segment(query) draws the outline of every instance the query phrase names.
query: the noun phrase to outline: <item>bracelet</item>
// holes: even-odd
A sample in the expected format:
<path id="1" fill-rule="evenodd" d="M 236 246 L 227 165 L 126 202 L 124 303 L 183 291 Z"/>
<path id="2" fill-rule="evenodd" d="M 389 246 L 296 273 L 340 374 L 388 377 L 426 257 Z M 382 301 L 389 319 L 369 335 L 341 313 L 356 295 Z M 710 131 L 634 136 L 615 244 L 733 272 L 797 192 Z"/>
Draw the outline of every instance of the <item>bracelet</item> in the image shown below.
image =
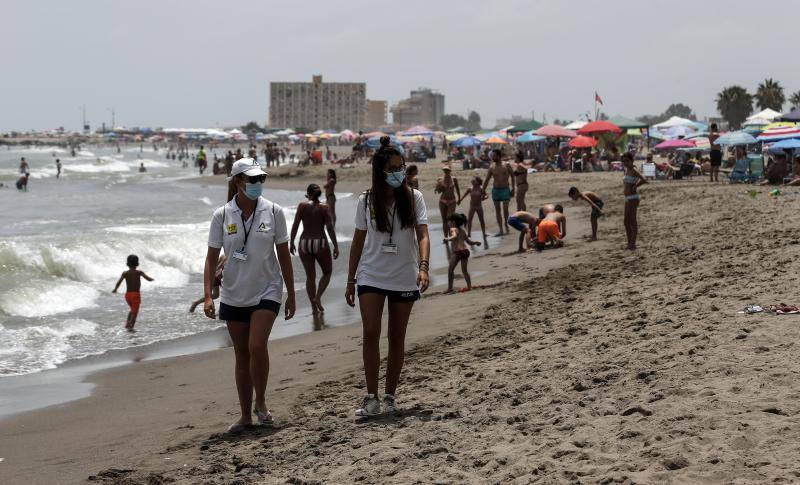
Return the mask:
<path id="1" fill-rule="evenodd" d="M 356 284 L 357 282 L 358 281 L 354 278 L 350 279 L 348 279 L 347 282 L 348 285 L 352 284 Z"/>

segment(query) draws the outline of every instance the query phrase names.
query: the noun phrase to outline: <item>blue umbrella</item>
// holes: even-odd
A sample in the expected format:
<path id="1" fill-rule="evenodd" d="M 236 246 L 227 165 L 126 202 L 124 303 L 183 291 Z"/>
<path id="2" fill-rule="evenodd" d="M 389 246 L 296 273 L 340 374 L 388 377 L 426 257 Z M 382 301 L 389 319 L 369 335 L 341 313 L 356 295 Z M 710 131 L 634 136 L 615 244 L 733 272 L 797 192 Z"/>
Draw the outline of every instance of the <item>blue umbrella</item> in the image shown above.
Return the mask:
<path id="1" fill-rule="evenodd" d="M 370 149 L 377 149 L 380 145 L 380 137 L 376 136 L 368 139 L 365 143 Z M 400 150 L 401 153 L 405 153 L 404 149 L 400 141 L 392 134 L 390 137 L 390 144 L 396 148 Z"/>
<path id="2" fill-rule="evenodd" d="M 770 151 L 776 150 L 791 149 L 796 149 L 800 148 L 800 140 L 796 139 L 786 139 L 776 143 L 770 147 Z"/>
<path id="3" fill-rule="evenodd" d="M 525 143 L 536 142 L 544 140 L 547 137 L 533 134 L 533 131 L 528 131 L 523 134 L 516 139 L 516 143 Z"/>
<path id="4" fill-rule="evenodd" d="M 459 139 L 451 143 L 451 145 L 460 148 L 473 147 L 481 145 L 483 143 L 478 139 L 474 137 L 468 136 Z"/>
<path id="5" fill-rule="evenodd" d="M 742 131 L 737 131 L 735 132 L 730 132 L 723 135 L 718 138 L 715 143 L 719 145 L 745 145 L 754 144 L 758 141 L 752 136 Z"/>

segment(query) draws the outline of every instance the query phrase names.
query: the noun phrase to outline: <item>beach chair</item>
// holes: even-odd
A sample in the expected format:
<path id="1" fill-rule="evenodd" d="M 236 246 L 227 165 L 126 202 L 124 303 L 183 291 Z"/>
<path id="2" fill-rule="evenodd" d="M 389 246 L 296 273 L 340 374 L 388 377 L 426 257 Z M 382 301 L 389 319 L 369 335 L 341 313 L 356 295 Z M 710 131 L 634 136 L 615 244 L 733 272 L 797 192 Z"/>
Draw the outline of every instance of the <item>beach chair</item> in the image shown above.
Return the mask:
<path id="1" fill-rule="evenodd" d="M 764 176 L 765 167 L 764 164 L 764 158 L 760 155 L 755 156 L 749 156 L 750 163 L 749 168 L 749 182 L 754 183 L 759 182 Z"/>
<path id="2" fill-rule="evenodd" d="M 650 178 L 655 179 L 657 175 L 657 171 L 655 163 L 642 163 L 642 175 L 646 178 Z"/>
<path id="3" fill-rule="evenodd" d="M 729 176 L 729 181 L 732 183 L 744 183 L 749 182 L 749 178 L 750 158 L 737 159 L 734 166 Z"/>

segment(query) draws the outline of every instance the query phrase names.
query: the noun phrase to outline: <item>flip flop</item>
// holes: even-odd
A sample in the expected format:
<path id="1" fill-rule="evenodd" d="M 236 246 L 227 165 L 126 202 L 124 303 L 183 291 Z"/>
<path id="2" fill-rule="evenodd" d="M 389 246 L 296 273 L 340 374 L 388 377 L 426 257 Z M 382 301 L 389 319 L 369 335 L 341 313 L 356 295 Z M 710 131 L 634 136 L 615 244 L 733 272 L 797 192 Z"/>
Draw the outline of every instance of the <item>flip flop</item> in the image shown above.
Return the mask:
<path id="1" fill-rule="evenodd" d="M 237 434 L 243 432 L 253 425 L 236 422 L 228 426 L 227 433 L 233 434 Z"/>
<path id="2" fill-rule="evenodd" d="M 254 413 L 257 417 L 260 424 L 266 426 L 270 426 L 274 425 L 274 419 L 269 410 L 266 411 L 266 412 L 258 410 L 254 410 Z"/>

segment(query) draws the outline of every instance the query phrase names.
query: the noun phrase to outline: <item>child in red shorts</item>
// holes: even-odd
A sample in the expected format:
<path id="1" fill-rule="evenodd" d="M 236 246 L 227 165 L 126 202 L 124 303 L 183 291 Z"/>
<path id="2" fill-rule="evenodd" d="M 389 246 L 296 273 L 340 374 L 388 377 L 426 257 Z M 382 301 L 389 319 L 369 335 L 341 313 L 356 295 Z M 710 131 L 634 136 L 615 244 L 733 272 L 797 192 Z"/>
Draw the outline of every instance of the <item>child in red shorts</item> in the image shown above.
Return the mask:
<path id="1" fill-rule="evenodd" d="M 125 299 L 130 307 L 130 311 L 127 318 L 125 328 L 131 332 L 135 324 L 141 302 L 140 289 L 142 277 L 149 281 L 153 281 L 153 279 L 137 268 L 139 264 L 138 256 L 134 255 L 128 255 L 127 262 L 128 270 L 123 272 L 116 284 L 113 293 L 115 293 L 124 279 L 126 283 L 126 288 Z"/>

